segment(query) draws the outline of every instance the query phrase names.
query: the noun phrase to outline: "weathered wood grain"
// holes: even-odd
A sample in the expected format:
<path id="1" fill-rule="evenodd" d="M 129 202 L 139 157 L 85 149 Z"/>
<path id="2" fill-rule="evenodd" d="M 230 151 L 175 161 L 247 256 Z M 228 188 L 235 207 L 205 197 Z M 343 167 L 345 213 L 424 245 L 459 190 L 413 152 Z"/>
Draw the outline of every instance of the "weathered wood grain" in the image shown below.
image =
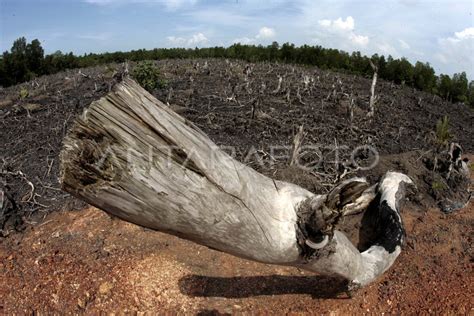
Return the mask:
<path id="1" fill-rule="evenodd" d="M 378 192 L 375 186 L 369 187 L 364 179 L 354 179 L 344 182 L 327 195 L 316 195 L 296 185 L 271 179 L 235 160 L 217 147 L 200 129 L 171 110 L 130 79 L 125 79 L 105 97 L 92 103 L 78 120 L 65 139 L 61 157 L 61 180 L 63 189 L 111 214 L 138 225 L 173 234 L 230 254 L 266 263 L 297 266 L 312 271 L 341 276 L 360 285 L 365 285 L 382 273 L 392 264 L 399 252 L 383 253 L 384 249 L 375 249 L 379 254 L 360 253 L 342 233 L 334 229 L 334 222 L 339 217 L 365 209 Z M 399 184 L 410 179 L 394 177 L 393 188 L 398 192 Z M 398 204 L 387 212 L 398 212 Z M 392 198 L 402 198 L 400 193 Z"/>

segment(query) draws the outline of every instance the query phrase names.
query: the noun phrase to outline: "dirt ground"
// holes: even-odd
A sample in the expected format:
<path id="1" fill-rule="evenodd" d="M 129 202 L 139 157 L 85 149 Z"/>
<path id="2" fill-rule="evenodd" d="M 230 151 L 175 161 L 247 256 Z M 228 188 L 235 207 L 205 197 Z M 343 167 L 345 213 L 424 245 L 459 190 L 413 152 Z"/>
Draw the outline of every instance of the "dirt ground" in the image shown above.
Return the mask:
<path id="1" fill-rule="evenodd" d="M 245 74 L 249 65 L 244 62 L 217 60 L 175 60 L 156 63 L 168 83 L 166 88 L 155 90 L 154 95 L 200 127 L 219 146 L 235 146 L 235 158 L 271 177 L 295 183 L 315 193 L 327 192 L 328 187 L 320 184 L 335 181 L 342 171 L 335 167 L 333 145 L 341 146 L 341 162 L 345 163 L 355 147 L 369 145 L 375 147 L 382 156 L 378 166 L 366 172 L 348 169 L 352 175 L 366 176 L 374 184 L 386 170 L 400 170 L 415 179 L 419 190 L 402 210 L 407 233 L 407 243 L 393 267 L 378 280 L 349 298 L 341 281 L 308 273 L 294 268 L 265 265 L 226 255 L 178 238 L 149 230 L 112 218 L 104 212 L 88 206 L 60 190 L 58 180 L 61 142 L 75 118 L 88 104 L 106 94 L 115 81 L 119 64 L 64 72 L 0 91 L 0 166 L 2 186 L 19 204 L 0 214 L 1 233 L 0 242 L 0 314 L 131 312 L 160 312 L 206 314 L 247 313 L 257 314 L 306 313 L 328 314 L 393 313 L 473 314 L 474 210 L 472 203 L 460 211 L 445 215 L 438 209 L 430 191 L 436 181 L 423 162 L 432 145 L 434 125 L 442 116 L 449 115 L 452 140 L 460 143 L 467 152 L 474 153 L 474 111 L 461 104 L 450 104 L 432 95 L 382 81 L 376 86 L 380 98 L 374 118 L 366 118 L 370 79 L 304 67 L 264 63 L 252 65 L 250 74 Z M 287 159 L 271 151 L 271 146 L 291 146 L 295 132 L 301 124 L 307 133 L 304 145 L 317 146 L 319 151 L 303 159 L 320 159 L 321 163 L 310 172 L 288 168 Z M 19 99 L 19 92 L 24 87 L 30 92 L 27 98 Z M 281 88 L 277 93 L 278 75 L 284 78 Z M 349 109 L 352 99 L 355 105 L 352 121 Z"/>
<path id="2" fill-rule="evenodd" d="M 95 314 L 101 311 L 114 312 L 160 312 L 214 314 L 237 313 L 278 314 L 286 313 L 349 314 L 373 313 L 377 314 L 398 313 L 470 314 L 474 312 L 473 235 L 474 219 L 472 206 L 447 216 L 434 209 L 422 212 L 404 208 L 403 216 L 408 236 L 407 245 L 394 265 L 380 280 L 356 293 L 351 299 L 342 291 L 342 283 L 337 280 L 311 274 L 297 269 L 260 264 L 230 256 L 169 235 L 152 231 L 112 218 L 105 213 L 94 208 L 71 212 L 58 212 L 50 214 L 42 224 L 28 228 L 27 232 L 14 234 L 0 243 L 0 314 L 62 313 L 80 313 Z"/>

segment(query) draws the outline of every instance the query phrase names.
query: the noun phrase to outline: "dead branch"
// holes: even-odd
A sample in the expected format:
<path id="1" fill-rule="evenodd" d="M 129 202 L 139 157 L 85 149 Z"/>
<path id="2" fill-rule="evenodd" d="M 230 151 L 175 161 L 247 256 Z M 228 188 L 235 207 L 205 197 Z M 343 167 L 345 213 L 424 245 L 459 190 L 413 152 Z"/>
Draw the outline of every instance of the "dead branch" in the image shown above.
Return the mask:
<path id="1" fill-rule="evenodd" d="M 300 153 L 301 145 L 304 139 L 305 135 L 302 124 L 299 128 L 297 133 L 294 138 L 292 148 L 292 152 L 289 164 L 292 166 L 297 164 L 299 159 Z"/>
<path id="2" fill-rule="evenodd" d="M 297 98 L 297 99 L 301 105 L 306 105 L 304 101 L 303 102 L 302 97 L 300 93 L 300 88 L 298 85 L 297 90 L 296 94 Z"/>
<path id="3" fill-rule="evenodd" d="M 370 109 L 367 115 L 369 117 L 373 117 L 375 112 L 375 105 L 377 101 L 378 97 L 375 94 L 375 87 L 377 82 L 378 70 L 378 66 L 373 63 L 369 58 L 370 64 L 374 72 L 371 86 L 370 93 L 369 109 Z"/>

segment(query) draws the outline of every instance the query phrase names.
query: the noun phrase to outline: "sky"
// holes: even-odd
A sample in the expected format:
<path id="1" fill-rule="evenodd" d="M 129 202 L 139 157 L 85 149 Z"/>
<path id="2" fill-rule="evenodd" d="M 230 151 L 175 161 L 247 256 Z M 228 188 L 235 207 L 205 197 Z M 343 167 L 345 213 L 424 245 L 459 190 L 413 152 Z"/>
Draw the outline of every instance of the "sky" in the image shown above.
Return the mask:
<path id="1" fill-rule="evenodd" d="M 77 54 L 132 50 L 141 48 L 230 46 L 234 43 L 267 45 L 275 41 L 280 43 L 289 42 L 298 46 L 305 44 L 341 49 L 349 52 L 358 51 L 368 55 L 376 53 L 397 58 L 406 57 L 413 63 L 418 60 L 430 63 L 438 73 L 452 74 L 456 72 L 466 71 L 470 79 L 474 79 L 474 0 L 438 1 L 408 0 L 352 0 L 172 0 L 0 0 L 0 51 L 9 50 L 15 39 L 24 35 L 28 41 L 38 38 L 47 54 L 60 50 Z"/>

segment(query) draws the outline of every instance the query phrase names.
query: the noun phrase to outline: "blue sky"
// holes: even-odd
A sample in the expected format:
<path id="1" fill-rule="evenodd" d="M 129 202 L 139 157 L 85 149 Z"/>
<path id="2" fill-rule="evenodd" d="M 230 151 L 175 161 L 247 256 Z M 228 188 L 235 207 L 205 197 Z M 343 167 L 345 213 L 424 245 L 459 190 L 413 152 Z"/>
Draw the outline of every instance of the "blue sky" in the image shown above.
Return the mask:
<path id="1" fill-rule="evenodd" d="M 351 52 L 357 50 L 369 55 L 376 53 L 398 57 L 406 56 L 412 62 L 418 60 L 430 62 L 439 74 L 467 71 L 469 78 L 474 79 L 474 0 L 456 1 L 389 0 L 385 1 L 307 0 L 95 0 L 0 0 L 0 47 L 2 51 L 10 49 L 13 40 L 23 35 L 29 40 L 38 38 L 48 54 L 57 50 L 79 54 L 90 52 L 123 51 L 142 48 L 228 46 L 235 42 L 266 45 L 273 41 L 315 45 L 341 49 Z"/>

